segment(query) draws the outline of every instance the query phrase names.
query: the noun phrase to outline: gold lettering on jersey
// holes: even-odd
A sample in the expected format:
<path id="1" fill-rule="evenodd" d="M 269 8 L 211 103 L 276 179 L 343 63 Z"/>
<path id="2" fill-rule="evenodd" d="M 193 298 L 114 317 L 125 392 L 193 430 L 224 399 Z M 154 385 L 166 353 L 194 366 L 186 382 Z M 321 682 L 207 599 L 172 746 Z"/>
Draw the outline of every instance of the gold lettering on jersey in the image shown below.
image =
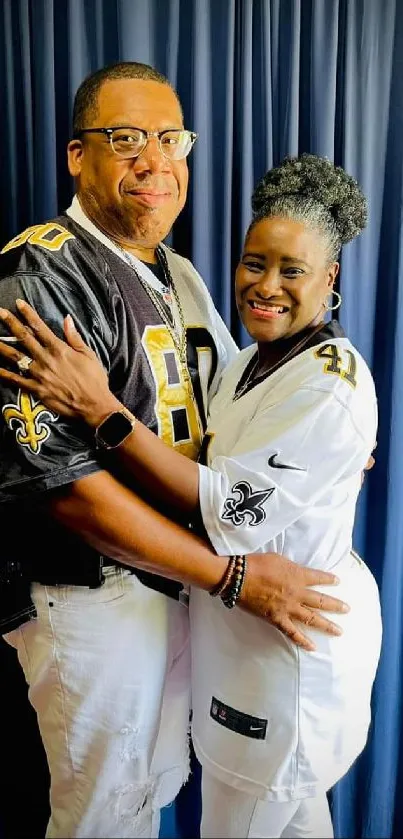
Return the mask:
<path id="1" fill-rule="evenodd" d="M 40 226 L 38 230 L 32 235 L 29 238 L 29 243 L 32 244 L 37 245 L 51 251 L 56 251 L 60 250 L 64 243 L 70 239 L 75 239 L 74 235 L 65 228 L 60 225 L 53 222 L 48 223 Z"/>
<path id="2" fill-rule="evenodd" d="M 184 455 L 194 460 L 198 457 L 202 434 L 198 412 L 189 375 L 185 376 L 171 334 L 165 325 L 147 326 L 144 332 L 142 341 L 153 375 L 156 387 L 156 396 L 155 411 L 158 423 L 158 434 L 166 443 Z M 167 357 L 175 368 L 175 375 L 168 376 Z"/>
<path id="3" fill-rule="evenodd" d="M 0 253 L 3 254 L 26 243 L 36 245 L 50 251 L 58 251 L 66 241 L 76 237 L 65 228 L 58 224 L 53 222 L 44 224 L 31 226 L 8 242 L 3 248 Z"/>
<path id="4" fill-rule="evenodd" d="M 26 243 L 31 235 L 34 234 L 38 227 L 38 225 L 35 225 L 28 228 L 24 231 L 13 238 L 4 246 L 0 253 L 3 254 L 12 249 L 20 246 Z"/>
<path id="5" fill-rule="evenodd" d="M 342 356 L 340 354 L 337 345 L 328 343 L 324 345 L 314 352 L 315 358 L 327 359 L 323 369 L 324 374 L 337 375 L 349 383 L 354 389 L 357 385 L 356 374 L 357 367 L 355 355 L 349 349 L 345 349 L 344 352 L 348 357 L 347 370 L 344 365 Z"/>
<path id="6" fill-rule="evenodd" d="M 31 395 L 20 390 L 18 394 L 17 404 L 8 404 L 3 407 L 2 412 L 6 423 L 12 432 L 16 427 L 16 440 L 18 444 L 29 449 L 33 454 L 38 455 L 43 443 L 49 436 L 51 431 L 48 423 L 56 421 L 59 416 L 39 402 L 35 402 Z M 46 423 L 44 420 L 45 416 L 49 419 Z"/>

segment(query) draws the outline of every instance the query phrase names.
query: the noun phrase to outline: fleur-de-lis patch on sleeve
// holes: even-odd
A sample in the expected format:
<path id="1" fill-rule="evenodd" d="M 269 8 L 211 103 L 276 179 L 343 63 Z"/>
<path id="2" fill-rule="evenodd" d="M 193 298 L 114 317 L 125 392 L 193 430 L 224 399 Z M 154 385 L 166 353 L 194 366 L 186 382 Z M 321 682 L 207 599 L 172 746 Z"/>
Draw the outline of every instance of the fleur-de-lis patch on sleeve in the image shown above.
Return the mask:
<path id="1" fill-rule="evenodd" d="M 46 407 L 38 401 L 35 401 L 31 395 L 20 390 L 18 396 L 16 404 L 8 404 L 3 407 L 2 411 L 5 422 L 11 431 L 15 431 L 16 440 L 18 444 L 29 449 L 31 453 L 38 455 L 44 441 L 47 440 L 51 432 L 49 423 L 54 422 L 58 419 L 58 415 Z"/>
<path id="2" fill-rule="evenodd" d="M 266 518 L 266 513 L 262 506 L 274 491 L 274 487 L 258 491 L 253 491 L 251 485 L 246 481 L 238 481 L 232 488 L 231 492 L 239 497 L 235 498 L 228 497 L 225 501 L 224 506 L 224 510 L 221 517 L 224 520 L 231 520 L 235 526 L 240 526 L 246 524 L 253 526 L 261 524 Z"/>

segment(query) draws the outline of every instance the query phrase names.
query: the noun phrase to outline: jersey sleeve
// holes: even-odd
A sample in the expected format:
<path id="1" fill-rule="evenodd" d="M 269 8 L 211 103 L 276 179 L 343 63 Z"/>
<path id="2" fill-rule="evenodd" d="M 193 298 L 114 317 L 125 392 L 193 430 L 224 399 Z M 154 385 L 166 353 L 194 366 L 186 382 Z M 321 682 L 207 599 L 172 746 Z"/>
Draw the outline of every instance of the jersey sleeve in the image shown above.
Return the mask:
<path id="1" fill-rule="evenodd" d="M 303 515 L 305 510 L 318 503 L 330 503 L 326 496 L 332 487 L 359 475 L 366 463 L 375 442 L 376 430 L 376 402 L 368 405 L 368 415 L 365 434 L 355 423 L 352 413 L 332 392 L 301 387 L 287 402 L 286 413 L 283 404 L 275 404 L 264 409 L 246 427 L 230 457 L 218 456 L 213 459 L 210 467 L 199 465 L 199 491 L 200 507 L 204 525 L 215 550 L 220 555 L 256 552 Z"/>
<path id="2" fill-rule="evenodd" d="M 0 501 L 11 501 L 29 494 L 59 487 L 103 468 L 98 458 L 91 431 L 80 421 L 59 416 L 31 395 L 20 390 L 6 381 L 0 380 Z M 95 350 L 104 366 L 108 369 L 109 351 L 99 314 L 92 307 L 80 288 L 62 277 L 18 272 L 10 276 L 3 277 L 0 283 L 0 302 L 3 307 L 15 312 L 15 300 L 19 297 L 28 301 L 59 337 L 63 337 L 63 319 L 69 312 L 73 317 L 77 328 L 86 342 Z M 9 365 L 9 369 L 15 370 L 15 365 Z"/>

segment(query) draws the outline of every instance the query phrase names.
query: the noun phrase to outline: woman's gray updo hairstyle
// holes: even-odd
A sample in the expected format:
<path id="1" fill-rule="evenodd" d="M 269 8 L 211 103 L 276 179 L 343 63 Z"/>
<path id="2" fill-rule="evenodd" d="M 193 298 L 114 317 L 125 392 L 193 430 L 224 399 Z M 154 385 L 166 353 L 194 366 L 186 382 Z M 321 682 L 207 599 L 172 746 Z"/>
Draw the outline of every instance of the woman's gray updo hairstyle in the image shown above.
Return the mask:
<path id="1" fill-rule="evenodd" d="M 355 237 L 365 228 L 367 221 L 367 202 L 357 181 L 345 172 L 343 168 L 336 166 L 328 159 L 309 154 L 303 154 L 298 158 L 286 158 L 279 166 L 269 170 L 256 186 L 252 198 L 252 221 L 249 230 L 260 220 L 273 216 L 280 216 L 305 223 L 308 227 L 318 230 L 328 240 L 327 255 L 329 263 L 337 261 L 341 246 Z"/>

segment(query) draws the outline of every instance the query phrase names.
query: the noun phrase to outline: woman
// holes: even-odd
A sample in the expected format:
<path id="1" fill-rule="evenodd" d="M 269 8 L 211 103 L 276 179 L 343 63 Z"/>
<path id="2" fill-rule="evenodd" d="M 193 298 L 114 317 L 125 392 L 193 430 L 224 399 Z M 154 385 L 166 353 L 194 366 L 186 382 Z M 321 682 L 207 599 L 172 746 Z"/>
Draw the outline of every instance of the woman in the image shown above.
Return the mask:
<path id="1" fill-rule="evenodd" d="M 227 370 L 212 405 L 203 450 L 205 465 L 192 463 L 167 447 L 138 422 L 116 449 L 115 455 L 157 498 L 167 499 L 196 520 L 199 515 L 216 553 L 235 555 L 213 597 L 195 589 L 191 598 L 193 689 L 193 737 L 197 755 L 203 766 L 202 836 L 255 837 L 332 836 L 326 792 L 347 770 L 365 745 L 370 718 L 370 694 L 379 656 L 381 631 L 378 591 L 369 570 L 351 551 L 353 521 L 362 472 L 375 445 L 377 414 L 373 382 L 367 366 L 335 321 L 324 323 L 339 268 L 338 255 L 342 244 L 356 236 L 366 224 L 366 202 L 355 180 L 326 160 L 305 154 L 300 159 L 288 159 L 262 179 L 252 196 L 253 215 L 236 275 L 236 299 L 242 322 L 256 343 L 242 352 Z M 296 647 L 276 629 L 233 607 L 248 579 L 244 554 L 264 550 L 284 554 L 298 563 L 333 571 L 341 579 L 342 595 L 352 610 L 341 619 L 343 637 L 333 638 L 311 631 L 312 652 Z M 4 370 L 0 374 L 34 393 L 59 413 L 81 417 L 96 430 L 96 437 L 102 445 L 112 415 L 123 407 L 108 390 L 106 375 L 67 319 L 66 336 L 71 349 L 59 342 L 25 303 L 19 308 L 39 340 L 25 339 L 33 360 L 25 379 Z M 6 315 L 6 323 L 21 335 L 15 320 Z"/>

